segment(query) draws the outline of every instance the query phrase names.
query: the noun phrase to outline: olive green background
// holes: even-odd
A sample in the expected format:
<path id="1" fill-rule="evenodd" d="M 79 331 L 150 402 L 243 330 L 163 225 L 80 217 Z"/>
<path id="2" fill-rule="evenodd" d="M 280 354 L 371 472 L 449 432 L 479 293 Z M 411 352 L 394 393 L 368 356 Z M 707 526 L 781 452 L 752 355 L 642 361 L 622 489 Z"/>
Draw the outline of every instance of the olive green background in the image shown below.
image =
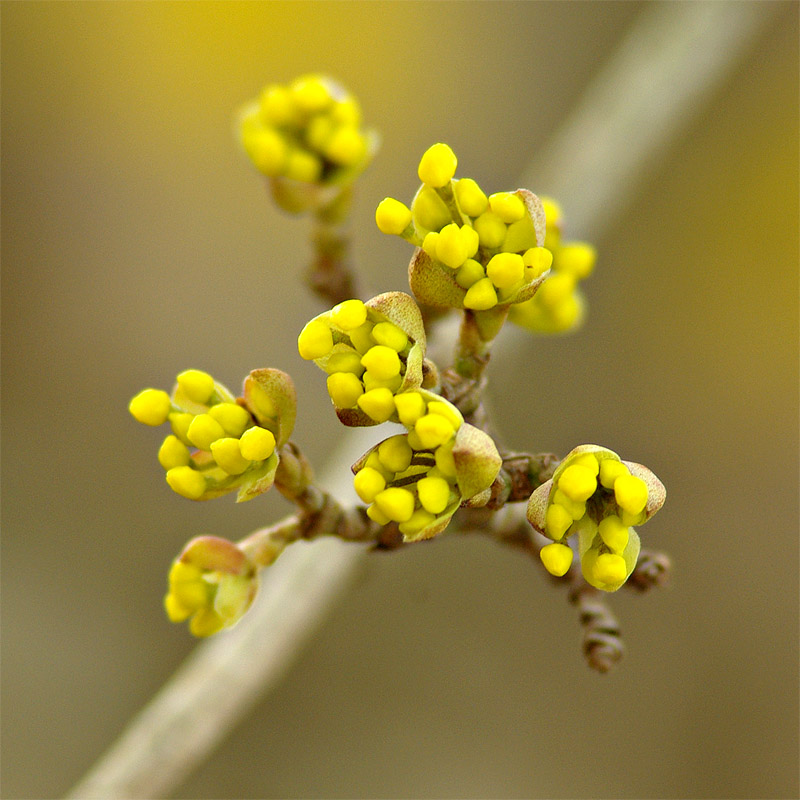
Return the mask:
<path id="1" fill-rule="evenodd" d="M 373 290 L 404 289 L 409 247 L 376 231 L 372 211 L 385 194 L 411 199 L 418 157 L 434 141 L 450 142 L 460 158 L 459 175 L 475 177 L 488 191 L 516 188 L 518 177 L 646 4 L 632 3 L 3 3 L 2 7 L 2 249 L 3 485 L 2 796 L 37 799 L 62 795 L 192 649 L 185 627 L 168 625 L 160 608 L 169 561 L 189 537 L 204 532 L 236 538 L 290 511 L 279 495 L 236 506 L 230 498 L 195 505 L 169 492 L 154 456 L 161 435 L 136 424 L 126 412 L 127 398 L 146 385 L 168 388 L 178 370 L 202 367 L 235 389 L 251 367 L 275 366 L 293 373 L 301 403 L 295 439 L 321 467 L 332 444 L 348 434 L 334 420 L 319 372 L 296 355 L 296 333 L 321 308 L 298 280 L 309 254 L 307 222 L 276 211 L 231 135 L 234 110 L 266 84 L 313 70 L 329 71 L 359 95 L 368 119 L 383 132 L 383 149 L 361 185 L 353 217 L 358 265 Z M 671 148 L 642 173 L 641 189 L 597 244 L 601 259 L 587 287 L 590 314 L 580 334 L 500 347 L 489 374 L 499 430 L 514 449 L 565 451 L 593 441 L 650 466 L 668 486 L 667 506 L 641 531 L 644 545 L 670 551 L 676 566 L 670 589 L 640 597 L 623 591 L 611 601 L 623 624 L 629 654 L 615 673 L 600 677 L 583 666 L 575 611 L 529 559 L 477 537 L 456 537 L 369 558 L 359 579 L 276 692 L 261 701 L 217 752 L 178 792 L 179 797 L 796 797 L 798 792 L 798 313 L 798 5 L 777 6 L 763 35 Z"/>

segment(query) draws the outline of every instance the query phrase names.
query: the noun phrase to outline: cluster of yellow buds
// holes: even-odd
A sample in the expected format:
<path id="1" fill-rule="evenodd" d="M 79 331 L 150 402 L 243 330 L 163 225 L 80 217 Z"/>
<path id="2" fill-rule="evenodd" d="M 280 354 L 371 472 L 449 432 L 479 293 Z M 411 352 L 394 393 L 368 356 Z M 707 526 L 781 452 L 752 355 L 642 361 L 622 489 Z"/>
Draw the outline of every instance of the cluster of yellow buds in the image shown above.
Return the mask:
<path id="1" fill-rule="evenodd" d="M 639 537 L 632 526 L 643 524 L 658 511 L 664 502 L 666 493 L 663 485 L 651 471 L 642 465 L 621 460 L 616 453 L 595 445 L 583 445 L 576 448 L 565 457 L 551 479 L 536 489 L 530 499 L 527 511 L 528 520 L 535 529 L 553 541 L 540 550 L 542 562 L 551 575 L 562 576 L 570 569 L 574 552 L 566 541 L 572 534 L 578 533 L 578 547 L 583 575 L 592 586 L 607 591 L 615 591 L 623 585 L 635 567 L 640 547 Z"/>
<path id="2" fill-rule="evenodd" d="M 419 301 L 435 307 L 451 307 L 482 311 L 524 302 L 532 297 L 550 270 L 553 255 L 545 245 L 545 212 L 539 197 L 524 189 L 487 195 L 472 178 L 454 179 L 457 161 L 451 147 L 438 142 L 425 152 L 419 164 L 418 173 L 422 184 L 409 207 L 392 198 L 385 198 L 376 209 L 376 222 L 382 232 L 400 236 L 418 247 L 409 267 L 409 283 Z"/>
<path id="3" fill-rule="evenodd" d="M 179 623 L 189 619 L 190 632 L 197 637 L 207 637 L 235 624 L 251 605 L 258 588 L 257 568 L 240 548 L 227 540 L 210 536 L 201 536 L 190 541 L 170 569 L 168 580 L 168 592 L 163 602 L 170 621 Z"/>
<path id="4" fill-rule="evenodd" d="M 576 241 L 562 242 L 563 217 L 561 209 L 557 202 L 549 198 L 542 198 L 547 223 L 544 247 L 552 253 L 551 272 L 533 297 L 522 303 L 512 306 L 509 312 L 509 320 L 526 329 L 541 333 L 557 333 L 573 329 L 581 324 L 584 314 L 585 302 L 578 284 L 592 273 L 596 259 L 596 249 L 588 243 Z"/>
<path id="5" fill-rule="evenodd" d="M 501 460 L 493 441 L 487 434 L 464 422 L 462 415 L 451 403 L 426 390 L 416 389 L 396 395 L 394 399 L 399 420 L 409 432 L 388 438 L 367 452 L 352 468 L 356 493 L 368 505 L 367 516 L 382 525 L 395 521 L 407 542 L 431 537 L 443 531 L 459 506 L 489 488 L 499 472 Z"/>
<path id="6" fill-rule="evenodd" d="M 347 300 L 311 320 L 303 329 L 298 338 L 299 353 L 305 360 L 312 360 L 328 374 L 327 389 L 340 420 L 348 426 L 374 425 L 394 418 L 397 422 L 397 410 L 394 398 L 399 393 L 422 385 L 426 338 L 421 314 L 417 305 L 409 295 L 399 292 L 391 292 L 376 296 L 365 303 L 356 299 Z"/>
<path id="7" fill-rule="evenodd" d="M 340 186 L 352 182 L 368 164 L 377 147 L 376 132 L 362 128 L 360 107 L 356 99 L 339 84 L 327 76 L 310 74 L 299 77 L 286 86 L 274 84 L 266 87 L 257 100 L 247 105 L 241 114 L 240 129 L 241 144 L 257 169 L 272 179 L 321 186 Z M 291 200 L 289 191 L 277 191 L 276 198 L 288 200 L 288 210 L 300 210 Z M 279 189 L 289 190 L 290 186 L 279 183 Z"/>
<path id="8" fill-rule="evenodd" d="M 166 472 L 166 481 L 176 493 L 192 500 L 207 500 L 238 489 L 237 501 L 249 500 L 267 490 L 272 485 L 279 458 L 276 448 L 287 440 L 293 426 L 296 401 L 289 376 L 277 370 L 256 370 L 245 380 L 245 397 L 237 400 L 228 389 L 203 370 L 190 369 L 179 374 L 171 396 L 166 391 L 151 388 L 143 390 L 130 401 L 129 412 L 140 422 L 154 427 L 169 421 L 172 433 L 165 438 L 158 452 L 158 460 Z"/>

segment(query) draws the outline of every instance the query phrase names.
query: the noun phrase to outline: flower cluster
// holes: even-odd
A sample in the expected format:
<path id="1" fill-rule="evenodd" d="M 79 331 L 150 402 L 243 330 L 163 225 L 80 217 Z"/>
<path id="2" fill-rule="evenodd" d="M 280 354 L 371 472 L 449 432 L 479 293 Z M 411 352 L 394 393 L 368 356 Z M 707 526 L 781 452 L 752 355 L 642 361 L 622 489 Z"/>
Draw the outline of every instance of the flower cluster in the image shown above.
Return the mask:
<path id="1" fill-rule="evenodd" d="M 328 374 L 327 388 L 340 420 L 348 426 L 374 425 L 397 417 L 394 395 L 422 385 L 424 373 L 425 333 L 419 308 L 410 296 L 399 292 L 390 292 L 376 297 L 365 303 L 356 299 L 347 300 L 311 320 L 303 329 L 298 338 L 298 349 L 303 359 L 312 360 Z"/>
<path id="2" fill-rule="evenodd" d="M 257 568 L 238 546 L 226 540 L 210 536 L 201 536 L 190 541 L 170 569 L 168 580 L 168 592 L 164 600 L 165 609 L 170 620 L 179 623 L 189 619 L 190 632 L 197 637 L 207 637 L 235 624 L 249 608 L 256 594 L 258 586 Z"/>
<path id="3" fill-rule="evenodd" d="M 578 327 L 583 320 L 585 303 L 578 284 L 592 273 L 596 259 L 596 249 L 588 243 L 575 241 L 562 242 L 563 219 L 560 205 L 550 198 L 542 198 L 547 223 L 544 246 L 552 255 L 551 271 L 534 296 L 525 302 L 512 306 L 509 311 L 509 320 L 528 330 L 541 333 L 553 333 L 564 332 Z"/>
<path id="4" fill-rule="evenodd" d="M 381 525 L 396 522 L 406 542 L 429 538 L 444 530 L 458 507 L 464 502 L 487 490 L 499 472 L 501 460 L 493 441 L 487 434 L 465 423 L 462 416 L 453 405 L 439 396 L 425 390 L 411 390 L 394 396 L 398 417 L 409 432 L 388 438 L 370 450 L 353 466 L 355 490 L 363 502 L 369 504 L 367 515 Z"/>
<path id="5" fill-rule="evenodd" d="M 605 591 L 615 591 L 623 585 L 635 567 L 640 547 L 639 537 L 632 526 L 644 524 L 662 506 L 665 499 L 665 488 L 653 473 L 641 465 L 621 460 L 617 454 L 607 449 L 593 445 L 583 445 L 573 450 L 561 463 L 551 479 L 534 491 L 528 505 L 528 520 L 535 529 L 553 541 L 540 550 L 541 560 L 552 575 L 562 576 L 570 569 L 574 551 L 565 541 L 577 532 L 582 573 L 589 584 Z"/>
<path id="6" fill-rule="evenodd" d="M 241 115 L 240 128 L 241 143 L 256 168 L 276 182 L 273 187 L 276 198 L 287 210 L 298 211 L 297 204 L 303 205 L 302 195 L 292 191 L 294 183 L 333 187 L 350 184 L 367 166 L 377 147 L 376 133 L 362 128 L 360 107 L 356 99 L 331 78 L 321 75 L 303 75 L 286 86 L 276 84 L 267 86 L 258 99 L 246 106 Z"/>
<path id="7" fill-rule="evenodd" d="M 473 179 L 454 179 L 457 159 L 450 147 L 439 142 L 427 150 L 419 163 L 418 173 L 422 183 L 409 208 L 393 198 L 385 198 L 376 209 L 376 223 L 383 233 L 399 235 L 419 247 L 408 269 L 411 289 L 420 301 L 434 307 L 450 307 L 481 311 L 523 302 L 532 297 L 548 272 L 553 256 L 545 246 L 545 212 L 539 197 L 524 189 L 487 195 Z"/>
<path id="8" fill-rule="evenodd" d="M 179 374 L 171 396 L 164 391 L 150 388 L 142 391 L 130 401 L 129 412 L 140 422 L 154 427 L 169 422 L 173 433 L 165 438 L 158 452 L 158 460 L 166 472 L 166 481 L 176 493 L 193 500 L 207 500 L 239 489 L 237 501 L 249 500 L 272 486 L 279 458 L 275 448 L 287 439 L 294 421 L 294 389 L 288 376 L 276 370 L 255 370 L 245 382 L 245 397 L 237 401 L 228 389 L 203 371 L 191 369 Z"/>

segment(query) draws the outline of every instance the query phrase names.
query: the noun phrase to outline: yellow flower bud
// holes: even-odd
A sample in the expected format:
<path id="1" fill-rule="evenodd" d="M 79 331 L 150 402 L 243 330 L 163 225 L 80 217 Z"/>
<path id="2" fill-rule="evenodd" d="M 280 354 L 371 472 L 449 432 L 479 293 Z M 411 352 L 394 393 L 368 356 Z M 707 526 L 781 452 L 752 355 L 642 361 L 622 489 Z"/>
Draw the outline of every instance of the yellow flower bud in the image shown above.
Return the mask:
<path id="1" fill-rule="evenodd" d="M 445 443 L 453 436 L 455 429 L 451 422 L 444 416 L 437 414 L 428 413 L 417 420 L 414 426 L 414 430 L 419 438 L 423 445 L 424 449 L 433 449 Z"/>
<path id="2" fill-rule="evenodd" d="M 179 466 L 168 470 L 166 474 L 166 480 L 170 487 L 178 494 L 189 499 L 197 500 L 202 496 L 206 488 L 206 483 L 203 474 L 193 469 L 189 466 Z"/>
<path id="3" fill-rule="evenodd" d="M 261 114 L 267 124 L 278 126 L 286 125 L 293 120 L 295 113 L 294 103 L 289 90 L 285 87 L 277 85 L 270 85 L 263 90 L 259 98 Z"/>
<path id="4" fill-rule="evenodd" d="M 545 520 L 545 529 L 548 535 L 555 540 L 560 540 L 564 535 L 573 522 L 572 516 L 567 509 L 557 503 L 552 503 L 547 509 Z"/>
<path id="5" fill-rule="evenodd" d="M 213 378 L 208 373 L 194 369 L 190 369 L 180 373 L 177 377 L 177 382 L 179 387 L 186 396 L 194 402 L 201 404 L 206 404 L 210 399 L 215 390 Z"/>
<path id="6" fill-rule="evenodd" d="M 365 139 L 355 126 L 343 125 L 336 129 L 324 148 L 324 154 L 331 162 L 344 166 L 349 166 L 357 163 L 364 156 L 366 149 L 366 143 Z"/>
<path id="7" fill-rule="evenodd" d="M 420 501 L 424 509 L 435 515 L 443 512 L 448 505 L 450 494 L 450 486 L 444 478 L 438 477 L 427 477 L 420 479 L 417 483 L 417 490 Z"/>
<path id="8" fill-rule="evenodd" d="M 165 391 L 153 389 L 145 389 L 135 396 L 129 403 L 129 410 L 133 417 L 141 423 L 151 426 L 157 426 L 163 424 L 167 419 L 171 405 L 170 397 Z"/>
<path id="9" fill-rule="evenodd" d="M 394 401 L 400 422 L 407 427 L 413 427 L 417 420 L 426 413 L 426 405 L 422 396 L 416 392 L 405 392 L 394 397 Z"/>
<path id="10" fill-rule="evenodd" d="M 309 360 L 320 358 L 328 353 L 333 347 L 333 339 L 329 326 L 322 319 L 314 319 L 305 325 L 298 338 L 298 349 L 302 358 Z"/>
<path id="11" fill-rule="evenodd" d="M 399 523 L 408 521 L 411 517 L 413 513 L 415 504 L 414 495 L 408 490 L 398 487 L 390 487 L 379 493 L 375 498 L 375 504 L 383 514 L 391 520 Z"/>
<path id="12" fill-rule="evenodd" d="M 170 435 L 165 438 L 158 452 L 158 460 L 162 467 L 166 470 L 176 467 L 188 465 L 190 461 L 190 452 L 184 443 L 176 435 Z"/>
<path id="13" fill-rule="evenodd" d="M 187 446 L 193 443 L 188 439 L 187 432 L 189 427 L 194 418 L 193 414 L 181 412 L 171 412 L 168 417 L 172 430 L 175 436 Z"/>
<path id="14" fill-rule="evenodd" d="M 343 331 L 350 332 L 360 327 L 366 322 L 367 316 L 367 310 L 365 305 L 361 300 L 355 299 L 351 299 L 334 306 L 331 312 L 331 322 L 337 327 Z"/>
<path id="15" fill-rule="evenodd" d="M 218 439 L 225 437 L 225 431 L 221 425 L 209 414 L 201 414 L 194 417 L 187 431 L 187 436 L 191 442 L 193 444 L 200 449 L 208 451 L 212 443 Z"/>
<path id="16" fill-rule="evenodd" d="M 330 375 L 327 380 L 327 387 L 329 395 L 334 404 L 338 408 L 351 408 L 355 407 L 358 399 L 364 392 L 364 388 L 357 375 L 349 372 L 338 372 Z"/>
<path id="17" fill-rule="evenodd" d="M 479 235 L 481 246 L 490 249 L 496 249 L 501 246 L 505 238 L 507 229 L 505 223 L 495 214 L 491 211 L 486 211 L 477 218 L 474 223 L 474 228 Z"/>
<path id="18" fill-rule="evenodd" d="M 540 551 L 540 557 L 542 562 L 549 573 L 557 577 L 563 576 L 570 568 L 573 558 L 573 551 L 569 546 L 558 542 L 554 542 L 543 547 Z"/>
<path id="19" fill-rule="evenodd" d="M 239 475 L 246 471 L 251 465 L 251 461 L 243 457 L 241 452 L 239 439 L 231 437 L 226 437 L 214 441 L 211 445 L 211 453 L 219 467 L 230 475 Z"/>
<path id="20" fill-rule="evenodd" d="M 240 451 L 243 457 L 252 461 L 261 461 L 265 460 L 271 456 L 275 450 L 276 442 L 274 434 L 270 430 L 257 426 L 253 426 L 244 432 L 239 441 L 239 445 Z"/>
<path id="21" fill-rule="evenodd" d="M 402 329 L 390 322 L 380 322 L 375 325 L 372 331 L 372 336 L 376 343 L 390 348 L 399 353 L 405 349 L 408 343 L 408 336 Z"/>
<path id="22" fill-rule="evenodd" d="M 644 481 L 640 478 L 630 475 L 621 475 L 614 483 L 614 491 L 616 502 L 620 508 L 632 515 L 637 515 L 641 513 L 647 504 L 648 498 L 648 488 Z"/>
<path id="23" fill-rule="evenodd" d="M 457 202 L 462 212 L 473 218 L 477 217 L 487 209 L 488 203 L 487 197 L 473 179 L 459 179 L 454 185 L 454 191 Z"/>
<path id="24" fill-rule="evenodd" d="M 624 550 L 628 543 L 629 537 L 629 526 L 623 524 L 623 521 L 617 515 L 612 515 L 602 519 L 598 526 L 599 533 L 603 541 L 610 549 L 616 553 L 620 553 Z"/>
<path id="25" fill-rule="evenodd" d="M 610 490 L 614 488 L 615 483 L 618 477 L 629 474 L 628 468 L 620 461 L 613 459 L 603 459 L 599 465 L 599 478 L 601 485 L 605 488 Z"/>
<path id="26" fill-rule="evenodd" d="M 492 257 L 489 261 L 486 267 L 486 275 L 496 287 L 503 289 L 512 287 L 522 281 L 524 273 L 524 264 L 521 256 L 514 253 L 501 253 Z"/>
<path id="27" fill-rule="evenodd" d="M 467 242 L 462 238 L 459 227 L 456 223 L 451 223 L 442 228 L 436 241 L 436 257 L 439 261 L 452 269 L 456 269 L 463 264 L 467 257 Z"/>
<path id="28" fill-rule="evenodd" d="M 509 192 L 500 192 L 491 195 L 488 199 L 490 209 L 495 214 L 505 223 L 510 224 L 522 219 L 526 212 L 524 204 L 518 196 Z"/>
<path id="29" fill-rule="evenodd" d="M 480 280 L 487 276 L 482 265 L 477 261 L 471 258 L 466 260 L 462 266 L 458 270 L 456 274 L 456 281 L 464 290 L 468 289 Z"/>
<path id="30" fill-rule="evenodd" d="M 527 249 L 522 257 L 525 267 L 531 270 L 530 278 L 538 277 L 551 268 L 553 257 L 552 252 L 543 247 L 535 247 Z"/>
<path id="31" fill-rule="evenodd" d="M 479 280 L 468 289 L 463 302 L 465 308 L 478 311 L 483 310 L 487 310 L 494 307 L 498 302 L 497 294 L 491 280 L 487 277 Z"/>
<path id="32" fill-rule="evenodd" d="M 412 219 L 411 210 L 402 203 L 392 198 L 387 197 L 377 206 L 375 217 L 377 225 L 380 231 L 386 234 L 393 235 L 401 235 L 410 224 Z"/>
<path id="33" fill-rule="evenodd" d="M 333 102 L 328 86 L 323 78 L 317 75 L 308 75 L 295 79 L 290 86 L 291 96 L 296 105 L 305 112 L 319 112 L 325 110 Z"/>
<path id="34" fill-rule="evenodd" d="M 595 248 L 589 244 L 581 242 L 571 242 L 563 245 L 558 249 L 558 261 L 557 266 L 559 271 L 567 273 L 579 280 L 587 278 L 592 272 L 597 256 Z"/>
<path id="35" fill-rule="evenodd" d="M 374 502 L 376 496 L 386 488 L 386 481 L 383 475 L 377 470 L 370 467 L 363 467 L 354 477 L 354 488 L 359 497 L 363 502 L 368 504 Z"/>
<path id="36" fill-rule="evenodd" d="M 399 434 L 383 441 L 378 448 L 378 454 L 381 462 L 384 467 L 391 472 L 397 473 L 405 471 L 409 467 L 413 453 L 405 435 Z"/>
<path id="37" fill-rule="evenodd" d="M 400 532 L 408 539 L 412 539 L 421 531 L 435 521 L 435 515 L 422 508 L 415 510 L 409 520 L 398 525 Z"/>
<path id="38" fill-rule="evenodd" d="M 213 406 L 209 409 L 208 414 L 219 423 L 227 434 L 232 437 L 238 438 L 243 432 L 252 422 L 250 415 L 246 409 L 236 403 L 225 402 Z"/>
<path id="39" fill-rule="evenodd" d="M 412 216 L 416 226 L 428 231 L 437 231 L 452 221 L 450 211 L 434 189 L 428 186 L 423 186 L 417 193 L 412 203 Z"/>
<path id="40" fill-rule="evenodd" d="M 391 417 L 395 410 L 394 398 L 392 392 L 386 388 L 376 388 L 366 392 L 357 399 L 357 405 L 372 419 L 377 422 L 385 422 Z"/>
<path id="41" fill-rule="evenodd" d="M 590 469 L 579 464 L 570 464 L 562 473 L 559 478 L 557 483 L 557 487 L 572 500 L 578 502 L 584 502 L 594 493 L 597 488 L 597 482 Z"/>
<path id="42" fill-rule="evenodd" d="M 436 449 L 434 454 L 436 467 L 441 473 L 448 477 L 455 478 L 457 473 L 453 453 L 453 442 L 445 442 Z"/>
<path id="43" fill-rule="evenodd" d="M 447 185 L 454 176 L 457 165 L 457 159 L 453 151 L 447 144 L 437 143 L 426 150 L 419 163 L 418 174 L 421 181 L 426 185 L 437 188 Z"/>
<path id="44" fill-rule="evenodd" d="M 375 378 L 379 380 L 387 380 L 399 374 L 401 369 L 401 363 L 397 351 L 383 345 L 376 345 L 369 350 L 361 359 L 361 363 L 369 372 Z"/>

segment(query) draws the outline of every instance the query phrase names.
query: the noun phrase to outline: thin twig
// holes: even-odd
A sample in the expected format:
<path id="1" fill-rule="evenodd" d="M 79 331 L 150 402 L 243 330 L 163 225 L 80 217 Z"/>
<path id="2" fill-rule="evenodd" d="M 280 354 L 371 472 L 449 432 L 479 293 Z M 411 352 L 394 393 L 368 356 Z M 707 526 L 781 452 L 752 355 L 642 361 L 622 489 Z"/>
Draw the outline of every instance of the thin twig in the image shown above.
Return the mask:
<path id="1" fill-rule="evenodd" d="M 767 3 L 665 3 L 647 5 L 607 67 L 598 74 L 578 107 L 551 144 L 526 171 L 522 183 L 557 196 L 569 210 L 571 229 L 588 239 L 596 236 L 632 197 L 639 172 L 687 123 L 700 102 L 732 69 L 778 5 Z M 270 568 L 255 606 L 236 628 L 201 644 L 68 796 L 72 798 L 155 798 L 169 793 L 203 760 L 262 695 L 276 684 L 351 578 L 363 555 L 363 548 L 326 539 L 309 546 L 295 545 Z M 350 463 L 373 442 L 369 431 L 349 431 L 342 437 L 348 453 L 336 452 L 332 466 Z M 322 477 L 338 500 L 351 483 L 347 471 L 339 468 Z"/>

